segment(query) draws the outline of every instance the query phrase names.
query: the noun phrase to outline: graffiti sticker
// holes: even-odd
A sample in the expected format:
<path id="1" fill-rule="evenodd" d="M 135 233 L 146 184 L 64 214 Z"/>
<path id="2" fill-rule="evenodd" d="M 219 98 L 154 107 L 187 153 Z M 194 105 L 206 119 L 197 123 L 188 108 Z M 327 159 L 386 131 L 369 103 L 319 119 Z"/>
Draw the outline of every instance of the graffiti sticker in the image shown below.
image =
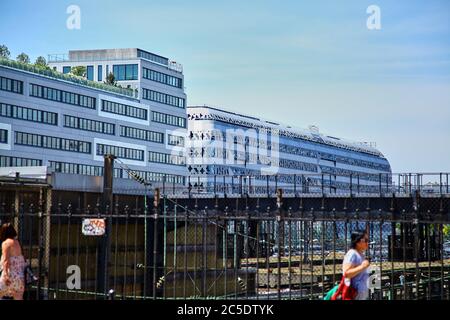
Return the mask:
<path id="1" fill-rule="evenodd" d="M 98 219 L 83 219 L 82 227 L 82 231 L 83 235 L 92 236 L 101 236 L 105 234 L 105 219 L 100 219 L 96 218 Z"/>

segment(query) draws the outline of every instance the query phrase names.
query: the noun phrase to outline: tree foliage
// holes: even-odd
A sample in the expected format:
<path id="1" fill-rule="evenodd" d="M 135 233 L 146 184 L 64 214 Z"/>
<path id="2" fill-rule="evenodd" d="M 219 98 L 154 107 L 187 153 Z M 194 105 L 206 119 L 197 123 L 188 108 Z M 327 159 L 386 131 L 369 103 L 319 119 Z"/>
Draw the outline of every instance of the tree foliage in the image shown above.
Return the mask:
<path id="1" fill-rule="evenodd" d="M 76 66 L 71 68 L 71 72 L 69 72 L 73 75 L 82 77 L 86 78 L 87 73 L 86 68 L 85 66 Z"/>
<path id="2" fill-rule="evenodd" d="M 36 67 L 44 69 L 50 69 L 50 68 L 47 63 L 46 59 L 42 56 L 38 56 L 34 64 Z"/>
<path id="3" fill-rule="evenodd" d="M 23 63 L 29 64 L 30 63 L 30 59 L 28 55 L 27 54 L 22 52 L 23 53 L 21 53 L 16 57 L 16 61 Z"/>
<path id="4" fill-rule="evenodd" d="M 115 77 L 113 73 L 111 72 L 107 75 L 106 79 L 105 84 L 116 86 L 117 86 L 117 80 L 116 82 Z"/>
<path id="5" fill-rule="evenodd" d="M 3 58 L 9 59 L 10 57 L 10 52 L 7 46 L 5 45 L 0 45 L 0 57 Z"/>

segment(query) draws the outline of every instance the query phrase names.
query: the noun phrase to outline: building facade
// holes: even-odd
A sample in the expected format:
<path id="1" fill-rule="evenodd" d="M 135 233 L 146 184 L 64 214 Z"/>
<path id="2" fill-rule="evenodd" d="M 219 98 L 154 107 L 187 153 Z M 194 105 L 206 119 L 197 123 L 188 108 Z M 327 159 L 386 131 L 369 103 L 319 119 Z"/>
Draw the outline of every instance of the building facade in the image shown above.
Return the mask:
<path id="1" fill-rule="evenodd" d="M 204 106 L 186 107 L 186 95 L 184 91 L 184 79 L 181 65 L 161 56 L 137 48 L 133 49 L 83 50 L 69 51 L 68 55 L 49 55 L 50 70 L 44 70 L 9 60 L 0 60 L 0 167 L 33 166 L 47 166 L 60 173 L 93 176 L 103 176 L 103 154 L 111 153 L 118 157 L 115 173 L 116 178 L 130 178 L 130 170 L 134 171 L 143 179 L 153 183 L 164 182 L 191 186 L 207 192 L 259 193 L 272 192 L 279 187 L 287 191 L 336 193 L 342 191 L 374 192 L 391 185 L 391 170 L 388 160 L 374 147 L 366 143 L 349 141 L 320 133 L 317 128 L 297 129 L 259 118 Z M 86 79 L 70 75 L 70 71 L 77 66 L 86 66 Z M 105 85 L 106 76 L 113 73 L 118 86 Z"/>
<path id="2" fill-rule="evenodd" d="M 57 172 L 84 175 L 102 176 L 103 172 L 103 154 L 112 153 L 118 158 L 115 168 L 115 177 L 125 179 L 130 178 L 128 173 L 131 169 L 144 179 L 152 183 L 165 181 L 169 183 L 184 184 L 186 175 L 185 139 L 186 133 L 186 96 L 184 92 L 182 68 L 167 59 L 139 49 L 119 49 L 115 50 L 94 50 L 70 52 L 67 60 L 50 61 L 51 70 L 44 70 L 9 60 L 0 60 L 0 166 L 48 166 Z M 82 64 L 87 67 L 88 80 L 66 74 L 69 68 Z M 109 70 L 117 75 L 117 82 L 122 88 L 103 84 Z"/>
<path id="3" fill-rule="evenodd" d="M 376 148 L 367 143 L 354 142 L 321 134 L 316 127 L 311 127 L 307 130 L 295 129 L 255 117 L 230 112 L 206 106 L 192 106 L 187 108 L 188 117 L 187 162 L 191 186 L 207 192 L 227 193 L 259 193 L 274 192 L 278 186 L 286 191 L 302 193 L 317 192 L 335 193 L 352 191 L 372 193 L 391 185 L 391 170 L 389 162 Z"/>

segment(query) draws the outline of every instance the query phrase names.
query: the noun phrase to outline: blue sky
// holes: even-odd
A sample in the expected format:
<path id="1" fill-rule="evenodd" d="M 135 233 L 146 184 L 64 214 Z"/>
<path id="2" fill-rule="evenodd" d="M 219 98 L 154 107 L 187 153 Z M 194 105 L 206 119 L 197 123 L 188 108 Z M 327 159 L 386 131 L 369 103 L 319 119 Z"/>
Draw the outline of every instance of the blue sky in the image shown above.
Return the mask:
<path id="1" fill-rule="evenodd" d="M 390 162 L 394 172 L 425 172 L 450 171 L 450 1 L 379 0 L 307 1 L 274 0 L 222 1 L 185 0 L 145 1 L 42 1 L 2 0 L 0 26 L 0 43 L 6 44 L 14 57 L 22 51 L 28 53 L 33 60 L 39 55 L 51 53 L 64 53 L 71 49 L 138 47 L 160 54 L 183 64 L 188 105 L 207 104 L 262 117 L 299 127 L 315 124 L 326 134 L 361 141 L 374 141 Z M 73 3 L 81 8 L 81 30 L 66 29 L 66 8 Z M 381 30 L 367 30 L 367 7 L 374 4 L 381 8 Z"/>

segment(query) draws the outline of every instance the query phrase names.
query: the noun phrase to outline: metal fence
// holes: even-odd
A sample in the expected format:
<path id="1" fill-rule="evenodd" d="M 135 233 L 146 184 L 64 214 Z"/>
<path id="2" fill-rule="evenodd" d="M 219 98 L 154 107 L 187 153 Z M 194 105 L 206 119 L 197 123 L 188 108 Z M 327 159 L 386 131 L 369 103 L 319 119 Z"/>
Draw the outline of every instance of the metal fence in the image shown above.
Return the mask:
<path id="1" fill-rule="evenodd" d="M 351 231 L 358 229 L 369 230 L 370 246 L 366 254 L 371 263 L 370 299 L 450 299 L 450 227 L 447 208 L 440 208 L 440 198 L 436 198 L 435 209 L 422 214 L 416 210 L 401 210 L 397 213 L 334 209 L 310 210 L 306 207 L 293 209 L 280 204 L 271 208 L 257 205 L 252 207 L 200 206 L 195 202 L 189 203 L 171 199 L 165 195 L 151 199 L 115 196 L 113 208 L 103 210 L 98 201 L 89 204 L 89 200 L 60 203 L 56 196 L 51 199 L 43 197 L 42 193 L 32 196 L 24 195 L 14 201 L 3 198 L 0 208 L 0 220 L 12 222 L 16 226 L 25 256 L 39 276 L 39 281 L 28 287 L 26 297 L 30 299 L 281 299 L 319 299 L 341 279 L 343 256 L 349 248 Z M 87 236 L 82 233 L 83 221 L 88 218 L 105 219 L 106 233 L 102 236 Z M 359 207 L 364 208 L 364 200 L 357 200 Z"/>
<path id="2" fill-rule="evenodd" d="M 264 196 L 271 197 L 275 196 L 277 189 L 282 188 L 285 197 L 316 196 L 321 194 L 340 195 L 390 195 L 407 196 L 419 191 L 422 195 L 450 195 L 450 173 L 441 172 L 439 173 L 403 173 L 349 174 L 343 173 L 338 175 L 325 173 L 315 174 L 307 174 L 247 175 L 243 174 L 229 175 L 202 174 L 187 176 L 185 185 L 181 185 L 167 179 L 163 176 L 160 181 L 153 183 L 162 189 L 163 194 L 176 197 L 213 197 L 217 196 L 238 197 L 245 196 L 260 197 Z"/>

